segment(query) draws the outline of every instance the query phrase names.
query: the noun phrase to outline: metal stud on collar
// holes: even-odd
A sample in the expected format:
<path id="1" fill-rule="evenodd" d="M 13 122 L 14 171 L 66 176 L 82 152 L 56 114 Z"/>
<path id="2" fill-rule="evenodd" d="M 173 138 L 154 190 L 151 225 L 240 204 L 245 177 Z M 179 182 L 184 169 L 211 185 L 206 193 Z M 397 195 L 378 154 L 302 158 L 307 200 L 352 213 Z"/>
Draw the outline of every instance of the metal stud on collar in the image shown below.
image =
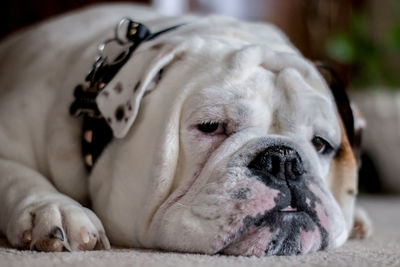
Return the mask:
<path id="1" fill-rule="evenodd" d="M 136 34 L 137 32 L 137 28 L 139 25 L 139 23 L 132 21 L 130 18 L 126 17 L 125 17 L 120 20 L 115 29 L 115 34 L 114 32 L 115 38 L 121 45 L 131 42 L 130 41 L 130 39 L 126 37 L 128 36 L 132 36 Z M 126 27 L 127 27 L 125 31 L 125 36 L 121 36 L 121 31 L 123 31 L 125 26 L 125 24 L 127 24 Z"/>

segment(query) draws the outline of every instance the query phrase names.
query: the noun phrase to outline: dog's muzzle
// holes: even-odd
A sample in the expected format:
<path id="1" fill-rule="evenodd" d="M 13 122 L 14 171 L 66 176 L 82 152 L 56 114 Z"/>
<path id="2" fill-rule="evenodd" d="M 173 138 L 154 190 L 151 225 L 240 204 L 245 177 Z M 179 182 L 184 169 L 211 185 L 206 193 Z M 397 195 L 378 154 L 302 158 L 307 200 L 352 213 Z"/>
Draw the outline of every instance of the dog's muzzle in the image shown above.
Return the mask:
<path id="1" fill-rule="evenodd" d="M 249 243 L 256 242 L 261 236 L 265 236 L 266 240 L 264 250 L 265 255 L 288 255 L 301 254 L 309 250 L 317 250 L 326 248 L 328 244 L 329 235 L 321 220 L 321 196 L 310 189 L 310 183 L 313 178 L 308 166 L 297 150 L 289 144 L 284 144 L 280 145 L 271 145 L 256 154 L 247 166 L 251 174 L 251 178 L 260 180 L 267 188 L 276 189 L 279 193 L 275 198 L 273 208 L 264 212 L 266 213 L 255 216 L 248 216 L 243 220 L 244 226 L 241 230 L 242 234 L 238 242 L 234 242 L 223 252 L 237 254 L 238 251 L 243 252 L 243 246 L 249 246 Z"/>

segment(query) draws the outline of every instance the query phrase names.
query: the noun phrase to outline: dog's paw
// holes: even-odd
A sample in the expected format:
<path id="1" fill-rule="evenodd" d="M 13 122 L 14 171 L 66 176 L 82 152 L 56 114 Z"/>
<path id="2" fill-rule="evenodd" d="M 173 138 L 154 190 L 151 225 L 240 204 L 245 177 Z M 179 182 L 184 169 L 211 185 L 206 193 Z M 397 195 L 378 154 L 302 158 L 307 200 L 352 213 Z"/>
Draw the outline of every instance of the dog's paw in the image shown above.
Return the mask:
<path id="1" fill-rule="evenodd" d="M 368 238 L 368 237 L 372 236 L 373 230 L 372 223 L 367 213 L 362 209 L 358 207 L 356 207 L 354 215 L 354 219 L 353 228 L 350 235 L 350 238 Z"/>
<path id="2" fill-rule="evenodd" d="M 22 249 L 28 249 L 42 251 L 62 251 L 67 250 L 71 251 L 101 249 L 109 249 L 110 245 L 101 222 L 92 211 L 75 203 L 60 203 L 55 202 L 51 203 L 46 203 L 39 205 L 35 205 L 25 208 L 13 215 L 7 229 L 7 237 L 12 246 Z"/>

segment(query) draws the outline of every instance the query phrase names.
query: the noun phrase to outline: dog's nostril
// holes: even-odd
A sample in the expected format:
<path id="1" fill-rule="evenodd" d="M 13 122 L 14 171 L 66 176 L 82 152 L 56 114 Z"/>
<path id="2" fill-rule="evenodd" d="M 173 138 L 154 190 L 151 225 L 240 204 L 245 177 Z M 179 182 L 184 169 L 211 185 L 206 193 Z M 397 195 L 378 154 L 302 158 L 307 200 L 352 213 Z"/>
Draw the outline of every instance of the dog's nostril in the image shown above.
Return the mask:
<path id="1" fill-rule="evenodd" d="M 273 170 L 273 166 L 272 157 L 268 156 L 267 156 L 265 157 L 264 158 L 265 163 L 265 167 L 267 171 L 268 172 L 272 172 Z"/>
<path id="2" fill-rule="evenodd" d="M 300 176 L 305 173 L 303 165 L 300 161 L 298 157 L 295 157 L 292 161 L 292 173 L 296 176 Z"/>
<path id="3" fill-rule="evenodd" d="M 266 158 L 266 168 L 267 172 L 275 176 L 280 173 L 281 163 L 281 159 L 279 156 L 273 155 L 267 155 Z"/>
<path id="4" fill-rule="evenodd" d="M 286 179 L 296 180 L 298 178 L 303 174 L 304 174 L 304 169 L 302 164 L 298 157 L 295 157 L 291 159 L 286 159 L 285 164 L 285 175 Z"/>

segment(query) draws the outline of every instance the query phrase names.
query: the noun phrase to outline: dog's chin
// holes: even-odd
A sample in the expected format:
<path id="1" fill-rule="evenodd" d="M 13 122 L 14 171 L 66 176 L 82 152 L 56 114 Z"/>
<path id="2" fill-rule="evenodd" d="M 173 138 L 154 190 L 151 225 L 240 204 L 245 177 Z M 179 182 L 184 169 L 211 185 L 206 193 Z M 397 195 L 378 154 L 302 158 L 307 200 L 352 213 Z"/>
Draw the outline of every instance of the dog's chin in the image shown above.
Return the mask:
<path id="1" fill-rule="evenodd" d="M 270 212 L 263 216 L 258 218 L 246 218 L 246 223 L 237 233 L 226 241 L 227 246 L 221 251 L 222 254 L 252 256 L 289 255 L 293 255 L 304 254 L 322 249 L 326 246 L 326 234 L 323 229 L 316 224 L 306 212 L 298 211 L 275 211 Z"/>

